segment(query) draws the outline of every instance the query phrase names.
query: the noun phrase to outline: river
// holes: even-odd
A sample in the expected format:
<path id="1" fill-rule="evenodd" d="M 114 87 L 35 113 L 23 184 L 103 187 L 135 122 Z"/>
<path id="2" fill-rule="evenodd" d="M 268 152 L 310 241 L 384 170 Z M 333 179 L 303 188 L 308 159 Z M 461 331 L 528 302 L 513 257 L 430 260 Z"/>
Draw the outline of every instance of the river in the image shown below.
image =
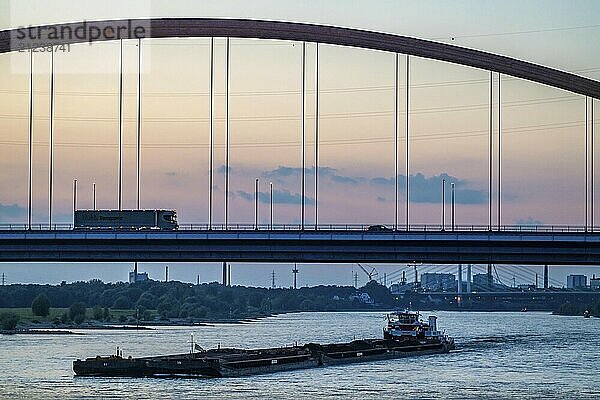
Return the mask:
<path id="1" fill-rule="evenodd" d="M 600 319 L 592 318 L 554 316 L 547 313 L 501 313 L 436 312 L 439 326 L 456 339 L 457 351 L 446 354 L 296 371 L 240 378 L 204 379 L 110 378 L 89 378 L 75 377 L 71 368 L 72 360 L 113 353 L 117 345 L 124 349 L 124 357 L 188 352 L 191 332 L 203 347 L 230 346 L 242 347 L 285 346 L 293 343 L 350 341 L 354 338 L 379 337 L 385 322 L 381 312 L 303 313 L 280 315 L 245 324 L 223 324 L 199 327 L 161 327 L 151 331 L 83 330 L 84 335 L 70 336 L 46 335 L 26 335 L 0 336 L 0 398 L 52 398 L 69 399 L 124 398 L 128 399 L 223 398 L 231 399 L 254 398 L 283 399 L 317 398 L 360 399 L 418 399 L 441 398 L 453 399 L 552 398 L 600 398 Z"/>

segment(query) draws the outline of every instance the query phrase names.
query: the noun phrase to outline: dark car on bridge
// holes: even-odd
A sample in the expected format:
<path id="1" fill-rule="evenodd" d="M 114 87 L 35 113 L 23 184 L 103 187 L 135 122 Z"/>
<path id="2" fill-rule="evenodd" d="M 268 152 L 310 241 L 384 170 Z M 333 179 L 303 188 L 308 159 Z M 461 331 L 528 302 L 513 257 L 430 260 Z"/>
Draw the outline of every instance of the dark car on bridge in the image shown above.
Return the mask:
<path id="1" fill-rule="evenodd" d="M 368 233 L 369 232 L 393 232 L 393 229 L 383 225 L 372 225 L 367 228 Z"/>

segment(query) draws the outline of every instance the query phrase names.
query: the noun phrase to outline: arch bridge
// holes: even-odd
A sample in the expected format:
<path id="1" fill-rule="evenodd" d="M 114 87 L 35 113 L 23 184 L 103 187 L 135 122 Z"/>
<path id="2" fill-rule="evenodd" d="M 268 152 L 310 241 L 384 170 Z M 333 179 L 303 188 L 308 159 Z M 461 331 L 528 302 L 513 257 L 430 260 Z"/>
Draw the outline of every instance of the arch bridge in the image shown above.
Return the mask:
<path id="1" fill-rule="evenodd" d="M 142 40 L 153 38 L 185 38 L 190 37 L 227 38 L 226 76 L 229 80 L 229 38 L 275 39 L 301 42 L 303 46 L 302 68 L 305 73 L 306 42 L 316 44 L 315 224 L 305 225 L 305 78 L 302 84 L 302 203 L 301 222 L 296 230 L 278 231 L 272 223 L 262 232 L 244 232 L 230 226 L 228 196 L 225 196 L 225 223 L 223 229 L 213 229 L 212 159 L 213 149 L 213 117 L 212 108 L 214 92 L 211 78 L 211 153 L 208 224 L 204 229 L 175 233 L 153 232 L 72 232 L 56 230 L 53 222 L 52 155 L 50 162 L 49 224 L 34 232 L 31 217 L 32 99 L 29 116 L 29 216 L 27 225 L 0 232 L 0 261 L 67 261 L 182 260 L 303 261 L 340 262 L 352 259 L 383 262 L 418 261 L 447 262 L 560 263 L 600 264 L 600 235 L 594 228 L 593 180 L 586 179 L 585 225 L 563 232 L 526 232 L 501 225 L 501 185 L 497 182 L 496 225 L 492 217 L 492 101 L 490 97 L 490 162 L 489 223 L 482 232 L 465 232 L 452 224 L 452 232 L 448 232 L 426 233 L 415 232 L 410 222 L 410 148 L 409 144 L 410 122 L 410 57 L 414 56 L 472 67 L 490 72 L 490 91 L 494 73 L 515 77 L 565 90 L 586 97 L 586 156 L 590 126 L 592 139 L 594 126 L 587 118 L 589 108 L 593 122 L 594 100 L 600 99 L 600 82 L 571 73 L 496 54 L 422 39 L 377 32 L 331 26 L 275 21 L 231 19 L 181 18 L 114 20 L 70 23 L 13 29 L 0 32 L 0 53 L 30 50 L 43 46 L 132 39 L 139 40 L 138 63 L 141 57 Z M 319 121 L 318 44 L 347 46 L 388 52 L 396 55 L 396 101 L 399 97 L 398 72 L 399 54 L 406 55 L 406 204 L 404 225 L 399 223 L 398 173 L 398 139 L 400 127 L 398 101 L 395 106 L 396 174 L 395 216 L 392 232 L 372 234 L 350 230 L 319 230 L 318 215 Z M 121 78 L 119 129 L 119 209 L 122 205 L 122 82 Z M 226 103 L 227 138 L 226 149 L 229 162 L 229 82 Z M 137 168 L 137 204 L 139 209 L 139 143 L 138 139 Z M 137 134 L 140 139 L 140 118 L 141 96 L 138 96 Z M 225 193 L 229 193 L 229 164 L 226 168 Z M 594 164 L 586 162 L 586 174 L 594 175 Z M 51 155 L 54 124 L 52 112 L 50 118 Z M 52 68 L 51 105 L 54 101 L 54 68 Z M 30 79 L 30 100 L 33 95 L 33 78 Z M 213 70 L 211 39 L 211 75 Z M 31 50 L 30 57 L 32 67 L 34 54 Z M 140 76 L 137 90 L 142 90 Z M 364 245 L 366 255 L 360 256 Z M 595 151 L 591 140 L 591 155 Z M 502 102 L 498 102 L 499 116 Z M 258 218 L 254 228 L 259 229 Z"/>

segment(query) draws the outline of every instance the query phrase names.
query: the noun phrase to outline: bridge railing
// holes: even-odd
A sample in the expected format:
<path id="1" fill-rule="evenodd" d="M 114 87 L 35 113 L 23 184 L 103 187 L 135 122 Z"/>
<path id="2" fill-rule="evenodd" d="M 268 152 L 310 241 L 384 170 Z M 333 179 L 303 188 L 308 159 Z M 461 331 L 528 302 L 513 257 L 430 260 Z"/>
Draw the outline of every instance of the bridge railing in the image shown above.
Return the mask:
<path id="1" fill-rule="evenodd" d="M 558 232 L 588 233 L 600 231 L 600 227 L 586 227 L 578 225 L 510 225 L 494 226 L 490 229 L 489 225 L 468 225 L 442 226 L 438 224 L 411 224 L 407 229 L 406 225 L 398 226 L 397 232 L 415 232 L 480 232 L 495 231 L 508 232 L 545 232 L 549 233 Z M 211 230 L 218 231 L 235 230 L 250 231 L 254 230 L 269 231 L 296 231 L 301 230 L 300 224 L 261 224 L 257 226 L 253 224 L 214 224 L 210 227 L 205 223 L 193 223 L 189 224 L 181 224 L 178 229 L 184 231 L 204 231 Z M 381 233 L 386 232 L 394 232 L 393 225 L 345 224 L 320 224 L 315 229 L 315 225 L 305 225 L 304 230 L 311 231 L 317 230 L 330 231 L 365 231 Z M 69 223 L 59 223 L 55 224 L 32 224 L 30 230 L 35 231 L 46 231 L 51 230 L 64 231 L 73 230 L 73 225 Z M 9 231 L 21 231 L 28 230 L 28 224 L 0 224 L 0 230 Z M 99 228 L 95 230 L 119 230 L 121 229 Z"/>

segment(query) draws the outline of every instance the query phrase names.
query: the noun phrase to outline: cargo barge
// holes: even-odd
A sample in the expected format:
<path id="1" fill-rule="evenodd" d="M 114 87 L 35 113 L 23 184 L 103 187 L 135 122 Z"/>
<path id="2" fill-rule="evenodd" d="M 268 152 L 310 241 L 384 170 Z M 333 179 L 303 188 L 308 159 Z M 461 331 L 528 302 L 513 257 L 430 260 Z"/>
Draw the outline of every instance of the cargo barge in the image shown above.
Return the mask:
<path id="1" fill-rule="evenodd" d="M 455 346 L 452 338 L 437 330 L 436 317 L 430 316 L 427 323 L 422 321 L 418 312 L 403 311 L 387 315 L 388 322 L 383 331 L 383 339 L 372 339 L 356 340 L 347 343 L 325 344 L 310 343 L 300 346 L 246 350 L 233 348 L 222 348 L 203 350 L 191 339 L 191 353 L 150 357 L 124 358 L 117 348 L 117 354 L 106 357 L 99 356 L 73 362 L 73 369 L 76 375 L 82 376 L 129 377 L 158 377 L 185 376 L 208 377 L 233 377 L 344 364 L 393 359 L 419 355 L 443 353 L 453 350 Z"/>

